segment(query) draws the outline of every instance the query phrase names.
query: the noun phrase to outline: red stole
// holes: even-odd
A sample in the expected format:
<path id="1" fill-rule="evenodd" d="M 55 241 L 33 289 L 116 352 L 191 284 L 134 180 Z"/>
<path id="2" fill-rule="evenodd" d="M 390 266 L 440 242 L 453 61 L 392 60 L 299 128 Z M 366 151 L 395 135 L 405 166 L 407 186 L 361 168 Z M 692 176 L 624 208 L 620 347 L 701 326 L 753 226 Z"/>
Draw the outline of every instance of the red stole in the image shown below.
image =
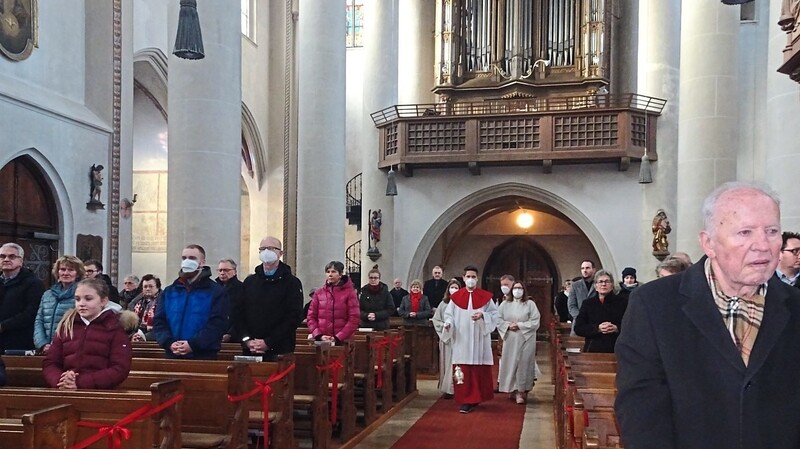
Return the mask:
<path id="1" fill-rule="evenodd" d="M 482 307 L 492 300 L 492 293 L 488 291 L 478 288 L 476 288 L 472 293 L 472 303 L 473 309 L 478 309 Z M 461 288 L 455 293 L 451 295 L 451 301 L 455 303 L 459 308 L 468 309 L 470 292 L 465 288 Z"/>

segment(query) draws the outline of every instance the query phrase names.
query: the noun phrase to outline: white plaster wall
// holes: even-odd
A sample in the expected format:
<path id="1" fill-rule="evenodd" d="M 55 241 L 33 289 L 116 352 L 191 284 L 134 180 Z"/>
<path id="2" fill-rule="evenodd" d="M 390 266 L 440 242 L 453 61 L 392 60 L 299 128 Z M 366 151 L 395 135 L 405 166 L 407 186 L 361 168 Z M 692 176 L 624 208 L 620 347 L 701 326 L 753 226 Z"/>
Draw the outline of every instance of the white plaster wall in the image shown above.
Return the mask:
<path id="1" fill-rule="evenodd" d="M 362 171 L 361 152 L 359 144 L 364 124 L 363 116 L 371 111 L 363 111 L 363 76 L 364 52 L 362 47 L 347 48 L 346 53 L 346 133 L 345 137 L 347 158 L 346 171 L 346 177 L 348 181 Z M 346 247 L 361 239 L 361 234 L 354 225 L 346 225 L 345 236 Z M 369 243 L 364 241 L 362 245 L 362 252 L 366 251 Z"/>
<path id="2" fill-rule="evenodd" d="M 136 0 L 134 3 L 134 18 L 135 24 L 134 37 L 134 53 L 145 48 L 159 48 L 166 54 L 171 53 L 172 47 L 169 43 L 173 41 L 175 37 L 168 37 L 168 15 L 167 13 L 170 2 L 162 0 Z M 198 6 L 198 15 L 203 14 L 202 1 Z"/>
<path id="3" fill-rule="evenodd" d="M 764 142 L 767 125 L 766 93 L 768 72 L 775 71 L 768 64 L 768 32 L 770 27 L 778 27 L 773 23 L 768 21 L 768 2 L 755 2 L 757 12 L 755 21 L 743 21 L 740 26 L 738 47 L 739 53 L 739 89 L 739 156 L 737 164 L 737 178 L 749 180 L 756 179 L 764 179 L 766 158 Z"/>
<path id="4" fill-rule="evenodd" d="M 615 163 L 578 166 L 556 166 L 552 174 L 542 174 L 540 167 L 483 168 L 481 176 L 471 176 L 466 169 L 416 170 L 411 178 L 397 177 L 399 195 L 395 198 L 395 217 L 414 217 L 396 225 L 394 234 L 395 252 L 394 265 L 396 275 L 407 280 L 418 276 L 428 277 L 428 273 L 412 271 L 413 258 L 421 241 L 426 237 L 435 221 L 449 208 L 457 205 L 469 195 L 499 184 L 508 183 L 529 184 L 559 197 L 573 206 L 595 229 L 581 229 L 585 234 L 598 236 L 602 240 L 593 242 L 601 259 L 596 262 L 615 273 L 639 258 L 639 253 L 651 243 L 640 238 L 641 190 L 637 182 L 639 174 L 633 171 L 618 172 Z M 586 254 L 559 254 L 554 252 L 552 255 L 564 276 L 573 276 L 574 268 Z M 477 250 L 473 247 L 471 254 L 463 256 L 473 262 L 485 261 L 491 249 Z M 436 260 L 442 256 L 435 244 L 430 256 Z M 457 274 L 458 268 L 449 267 L 448 275 Z M 568 216 L 572 212 L 562 211 Z M 553 245 L 554 251 L 560 247 Z"/>

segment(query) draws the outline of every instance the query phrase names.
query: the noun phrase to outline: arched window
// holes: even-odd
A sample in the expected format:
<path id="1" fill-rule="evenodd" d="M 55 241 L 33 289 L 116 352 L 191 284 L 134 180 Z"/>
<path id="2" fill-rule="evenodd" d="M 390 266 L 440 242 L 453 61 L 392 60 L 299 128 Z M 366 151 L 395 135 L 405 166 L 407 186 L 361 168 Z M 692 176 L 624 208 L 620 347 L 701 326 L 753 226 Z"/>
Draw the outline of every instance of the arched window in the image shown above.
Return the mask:
<path id="1" fill-rule="evenodd" d="M 346 42 L 346 47 L 350 48 L 363 46 L 363 28 L 364 22 L 363 9 L 364 11 L 363 0 L 347 0 L 346 7 L 346 23 L 347 27 Z"/>

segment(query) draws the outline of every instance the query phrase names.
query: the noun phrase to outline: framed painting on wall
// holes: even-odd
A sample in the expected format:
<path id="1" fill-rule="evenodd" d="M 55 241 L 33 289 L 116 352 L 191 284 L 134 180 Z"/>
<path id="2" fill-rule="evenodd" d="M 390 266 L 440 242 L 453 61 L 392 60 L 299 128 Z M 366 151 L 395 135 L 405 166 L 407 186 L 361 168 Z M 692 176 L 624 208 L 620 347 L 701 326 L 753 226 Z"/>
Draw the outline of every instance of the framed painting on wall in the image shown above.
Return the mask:
<path id="1" fill-rule="evenodd" d="M 37 0 L 0 0 L 0 52 L 7 57 L 16 61 L 24 60 L 30 55 L 34 47 L 38 47 L 38 19 Z"/>

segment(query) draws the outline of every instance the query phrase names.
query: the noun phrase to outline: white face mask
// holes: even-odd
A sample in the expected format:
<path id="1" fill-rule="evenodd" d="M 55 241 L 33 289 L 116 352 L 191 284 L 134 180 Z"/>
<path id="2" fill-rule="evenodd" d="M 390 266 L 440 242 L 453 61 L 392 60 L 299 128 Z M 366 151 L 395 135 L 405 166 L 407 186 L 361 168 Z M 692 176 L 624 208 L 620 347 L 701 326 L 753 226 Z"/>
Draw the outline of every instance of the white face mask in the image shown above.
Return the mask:
<path id="1" fill-rule="evenodd" d="M 517 299 L 518 299 L 522 298 L 523 294 L 523 289 L 518 288 L 514 288 L 512 293 L 514 298 Z"/>
<path id="2" fill-rule="evenodd" d="M 499 288 L 501 288 L 501 292 L 505 295 L 507 295 L 511 289 L 507 286 L 505 285 L 503 285 Z"/>
<path id="3" fill-rule="evenodd" d="M 278 257 L 276 253 L 270 250 L 266 249 L 259 253 L 259 258 L 262 262 L 267 264 L 271 264 L 277 261 Z"/>
<path id="4" fill-rule="evenodd" d="M 451 295 L 458 291 L 459 289 L 460 288 L 454 286 L 449 288 L 449 292 Z"/>
<path id="5" fill-rule="evenodd" d="M 181 263 L 181 271 L 184 273 L 189 273 L 197 271 L 199 267 L 199 263 L 197 260 L 189 259 L 184 259 Z"/>
<path id="6" fill-rule="evenodd" d="M 464 281 L 467 288 L 472 288 L 476 287 L 477 283 L 477 279 L 473 278 L 466 278 Z"/>

